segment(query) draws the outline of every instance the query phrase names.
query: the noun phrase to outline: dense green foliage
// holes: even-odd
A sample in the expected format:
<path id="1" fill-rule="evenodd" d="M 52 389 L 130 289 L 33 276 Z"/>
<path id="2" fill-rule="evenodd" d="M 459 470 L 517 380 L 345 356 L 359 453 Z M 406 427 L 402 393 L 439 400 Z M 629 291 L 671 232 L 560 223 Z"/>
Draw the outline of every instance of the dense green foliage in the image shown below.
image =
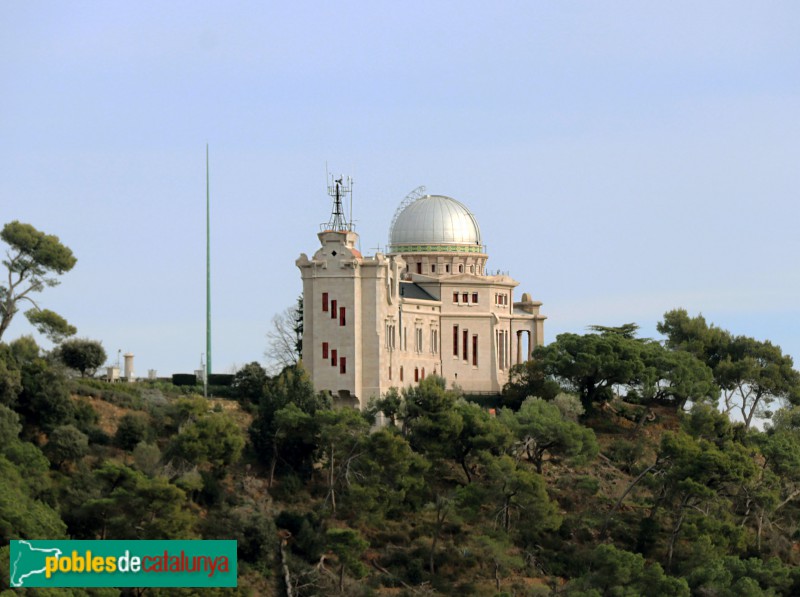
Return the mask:
<path id="1" fill-rule="evenodd" d="M 55 351 L 46 355 L 30 337 L 0 345 L 0 530 L 4 543 L 11 538 L 70 537 L 78 539 L 231 538 L 239 541 L 240 593 L 283 596 L 287 581 L 295 595 L 553 595 L 582 596 L 794 595 L 800 593 L 800 406 L 793 406 L 799 385 L 790 359 L 768 343 L 738 338 L 676 310 L 662 322 L 665 344 L 637 338 L 635 326 L 600 327 L 585 335 L 566 334 L 535 352 L 536 359 L 514 369 L 497 413 L 468 401 L 436 375 L 377 398 L 365 412 L 332 406 L 331 396 L 316 391 L 300 363 L 271 378 L 257 362 L 247 365 L 232 378 L 232 400 L 206 400 L 189 389 L 158 383 L 117 384 L 67 377 Z M 764 431 L 751 424 L 767 405 L 775 411 Z M 0 592 L 8 587 L 7 567 L 0 560 Z M 728 409 L 726 399 L 744 401 L 745 411 Z M 726 411 L 739 412 L 743 421 L 732 421 Z"/>
<path id="2" fill-rule="evenodd" d="M 80 338 L 63 341 L 57 351 L 57 355 L 66 366 L 79 372 L 82 378 L 87 375 L 93 376 L 97 370 L 106 360 L 107 356 L 102 344 L 98 341 Z"/>
<path id="3" fill-rule="evenodd" d="M 685 310 L 678 309 L 667 313 L 658 327 L 659 332 L 667 336 L 666 345 L 680 352 L 687 352 L 706 364 L 712 371 L 716 382 L 722 390 L 722 407 L 725 413 L 736 413 L 749 428 L 755 417 L 769 418 L 772 414 L 770 409 L 775 402 L 788 401 L 794 404 L 800 403 L 800 374 L 793 367 L 792 359 L 768 341 L 761 341 L 745 336 L 737 336 L 708 324 L 702 316 L 691 318 Z"/>
<path id="4" fill-rule="evenodd" d="M 30 295 L 40 292 L 45 288 L 57 285 L 60 281 L 54 275 L 61 275 L 71 270 L 77 261 L 69 248 L 62 244 L 56 236 L 43 233 L 29 224 L 13 221 L 4 225 L 0 237 L 8 246 L 3 264 L 8 274 L 1 277 L 8 282 L 0 285 L 0 340 L 20 307 L 21 303 L 26 302 L 34 307 L 25 313 L 30 322 L 42 333 L 46 334 L 52 341 L 57 342 L 75 333 L 76 329 L 68 324 L 63 318 L 51 311 L 41 309 Z"/>

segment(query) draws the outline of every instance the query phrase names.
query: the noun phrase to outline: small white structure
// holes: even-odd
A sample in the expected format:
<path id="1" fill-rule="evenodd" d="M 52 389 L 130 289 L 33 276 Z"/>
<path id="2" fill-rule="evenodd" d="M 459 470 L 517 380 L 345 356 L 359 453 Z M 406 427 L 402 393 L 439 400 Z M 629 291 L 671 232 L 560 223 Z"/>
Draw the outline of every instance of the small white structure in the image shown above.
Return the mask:
<path id="1" fill-rule="evenodd" d="M 157 379 L 157 370 L 153 369 L 149 369 L 148 372 L 148 379 L 152 381 Z"/>
<path id="2" fill-rule="evenodd" d="M 120 370 L 118 366 L 108 366 L 107 369 L 107 381 L 114 382 L 119 381 Z"/>
<path id="3" fill-rule="evenodd" d="M 127 353 L 123 355 L 124 357 L 124 378 L 129 382 L 134 381 L 134 354 L 130 353 Z"/>

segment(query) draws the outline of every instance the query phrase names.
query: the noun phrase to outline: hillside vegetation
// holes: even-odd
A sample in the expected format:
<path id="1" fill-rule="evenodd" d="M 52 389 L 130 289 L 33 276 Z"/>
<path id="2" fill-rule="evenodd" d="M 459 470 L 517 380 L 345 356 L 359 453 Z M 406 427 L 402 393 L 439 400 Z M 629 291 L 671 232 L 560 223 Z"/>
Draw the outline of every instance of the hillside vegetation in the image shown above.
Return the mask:
<path id="1" fill-rule="evenodd" d="M 8 588 L 8 541 L 15 538 L 134 539 L 221 538 L 238 540 L 240 570 L 239 589 L 216 592 L 252 595 L 412 595 L 723 596 L 800 594 L 798 527 L 800 478 L 800 383 L 790 359 L 769 343 L 736 336 L 675 310 L 662 322 L 663 343 L 637 338 L 635 326 L 596 329 L 585 335 L 564 334 L 514 371 L 496 409 L 470 401 L 435 376 L 379 398 L 364 412 L 333 408 L 328 396 L 316 392 L 301 364 L 270 378 L 256 362 L 243 368 L 221 398 L 204 399 L 196 389 L 151 382 L 113 384 L 77 376 L 27 336 L 0 346 L 0 541 L 0 589 L 3 595 L 216 594 L 207 590 L 12 590 Z"/>

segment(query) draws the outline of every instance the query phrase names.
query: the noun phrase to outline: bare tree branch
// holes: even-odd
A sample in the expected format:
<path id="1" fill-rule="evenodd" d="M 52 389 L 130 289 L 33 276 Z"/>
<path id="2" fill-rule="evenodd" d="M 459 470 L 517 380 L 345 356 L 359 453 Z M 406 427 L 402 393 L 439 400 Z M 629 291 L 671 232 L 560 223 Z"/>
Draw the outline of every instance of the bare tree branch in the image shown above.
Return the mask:
<path id="1" fill-rule="evenodd" d="M 265 352 L 268 373 L 273 375 L 278 373 L 286 367 L 296 365 L 300 356 L 297 351 L 298 340 L 301 334 L 296 331 L 298 327 L 298 310 L 296 306 L 291 306 L 272 317 L 270 329 L 266 332 L 267 348 Z"/>

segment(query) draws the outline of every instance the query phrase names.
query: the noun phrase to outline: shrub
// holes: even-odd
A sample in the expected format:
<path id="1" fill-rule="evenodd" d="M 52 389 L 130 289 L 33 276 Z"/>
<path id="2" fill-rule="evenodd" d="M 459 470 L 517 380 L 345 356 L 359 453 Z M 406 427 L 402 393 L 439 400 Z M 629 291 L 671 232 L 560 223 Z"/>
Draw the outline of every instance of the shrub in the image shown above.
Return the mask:
<path id="1" fill-rule="evenodd" d="M 139 414 L 127 413 L 121 419 L 115 435 L 114 442 L 118 447 L 129 451 L 134 449 L 138 444 L 146 439 L 148 428 L 148 424 L 144 415 Z"/>
<path id="2" fill-rule="evenodd" d="M 76 426 L 85 433 L 98 422 L 99 417 L 96 411 L 88 401 L 84 399 L 80 399 L 75 403 L 74 416 L 76 422 Z"/>
<path id="3" fill-rule="evenodd" d="M 66 425 L 55 428 L 50 435 L 44 451 L 51 463 L 57 467 L 61 466 L 67 462 L 73 462 L 84 456 L 88 450 L 88 439 L 86 435 L 72 425 Z"/>
<path id="4" fill-rule="evenodd" d="M 608 457 L 626 473 L 630 473 L 638 460 L 641 458 L 644 452 L 644 448 L 641 441 L 634 442 L 623 438 L 617 438 L 608 446 Z"/>
<path id="5" fill-rule="evenodd" d="M 111 436 L 102 429 L 98 427 L 92 426 L 86 432 L 88 436 L 89 443 L 94 445 L 105 446 L 110 445 L 112 440 Z"/>

